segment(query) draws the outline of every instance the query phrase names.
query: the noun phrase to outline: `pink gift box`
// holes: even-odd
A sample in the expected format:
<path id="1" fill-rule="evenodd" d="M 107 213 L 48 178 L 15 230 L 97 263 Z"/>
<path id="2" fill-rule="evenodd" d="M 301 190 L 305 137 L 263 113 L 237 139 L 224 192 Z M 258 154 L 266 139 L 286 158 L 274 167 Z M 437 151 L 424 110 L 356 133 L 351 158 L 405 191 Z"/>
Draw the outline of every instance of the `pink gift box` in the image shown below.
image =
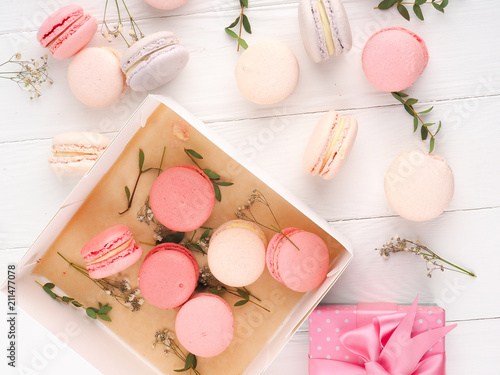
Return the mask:
<path id="1" fill-rule="evenodd" d="M 347 348 L 341 343 L 340 338 L 345 333 L 373 323 L 376 316 L 374 327 L 378 325 L 378 320 L 391 319 L 390 314 L 400 320 L 409 312 L 411 306 L 400 306 L 388 303 L 361 303 L 357 305 L 328 305 L 318 306 L 309 317 L 310 344 L 309 365 L 309 375 L 322 375 L 326 373 L 324 369 L 325 364 L 330 365 L 324 360 L 345 362 L 363 367 L 367 361 Z M 442 308 L 435 306 L 415 306 L 416 313 L 411 332 L 411 338 L 428 331 L 445 326 L 445 312 Z M 435 365 L 437 370 L 431 374 L 439 375 L 444 374 L 444 357 L 445 347 L 444 336 L 431 347 L 425 348 L 426 352 L 422 357 L 422 361 L 433 355 L 440 354 L 442 364 Z M 356 345 L 364 345 L 362 338 Z M 350 370 L 339 374 L 343 375 L 348 374 Z"/>

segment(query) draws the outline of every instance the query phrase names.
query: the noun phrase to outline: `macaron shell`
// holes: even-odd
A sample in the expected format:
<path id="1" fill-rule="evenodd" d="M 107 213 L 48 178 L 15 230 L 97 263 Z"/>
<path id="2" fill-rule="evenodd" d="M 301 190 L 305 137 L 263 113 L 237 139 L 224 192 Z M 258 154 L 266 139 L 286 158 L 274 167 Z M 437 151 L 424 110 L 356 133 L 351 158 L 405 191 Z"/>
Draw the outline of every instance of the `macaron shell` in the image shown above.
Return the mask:
<path id="1" fill-rule="evenodd" d="M 146 257 L 139 272 L 139 286 L 145 300 L 157 307 L 166 309 L 178 307 L 188 300 L 193 293 L 197 285 L 199 269 L 197 264 L 192 255 L 185 254 L 187 250 L 179 250 L 180 245 L 172 246 L 177 244 L 162 244 L 153 249 Z"/>
<path id="2" fill-rule="evenodd" d="M 187 64 L 189 60 L 189 52 L 183 45 L 173 45 L 153 53 L 147 60 L 140 63 L 127 78 L 127 83 L 131 89 L 138 92 L 142 92 L 154 90 L 164 85 L 177 77 Z"/>
<path id="3" fill-rule="evenodd" d="M 279 233 L 275 234 L 271 239 L 267 247 L 266 254 L 266 263 L 268 270 L 271 274 L 277 281 L 282 282 L 281 278 L 278 271 L 278 265 L 276 261 L 276 256 L 278 252 L 278 245 L 284 240 L 285 236 L 289 237 L 292 233 L 301 232 L 302 230 L 298 228 L 286 228 L 282 230 L 283 234 Z"/>
<path id="4" fill-rule="evenodd" d="M 429 57 L 425 42 L 418 36 L 412 32 L 403 28 L 389 28 L 381 30 L 373 35 L 367 42 L 364 48 L 362 56 L 363 69 L 367 77 L 371 84 L 380 90 L 390 92 L 401 91 L 413 85 L 422 73 L 427 64 Z"/>
<path id="5" fill-rule="evenodd" d="M 329 254 L 327 246 L 321 238 L 313 233 L 301 230 L 297 230 L 287 235 L 294 244 L 279 233 L 275 235 L 268 246 L 268 267 L 273 269 L 272 276 L 290 289 L 299 292 L 306 292 L 317 288 L 325 279 L 328 271 L 329 261 Z"/>
<path id="6" fill-rule="evenodd" d="M 336 45 L 336 55 L 339 55 L 343 53 L 351 50 L 352 46 L 352 34 L 348 17 L 343 4 L 341 0 L 323 0 L 331 21 L 332 33 L 334 29 L 335 30 L 334 34 L 338 36 L 333 38 Z"/>
<path id="7" fill-rule="evenodd" d="M 120 272 L 126 269 L 136 263 L 142 256 L 143 252 L 141 247 L 136 246 L 135 241 L 132 246 L 121 252 L 117 255 L 104 261 L 103 264 L 98 264 L 94 267 L 88 268 L 89 275 L 91 278 L 98 279 L 108 277 Z"/>
<path id="8" fill-rule="evenodd" d="M 60 149 L 63 151 L 73 152 L 75 151 L 74 147 L 78 148 L 87 147 L 87 148 L 94 147 L 97 149 L 103 149 L 109 144 L 110 140 L 108 136 L 95 132 L 68 132 L 64 133 L 61 133 L 53 137 L 52 142 L 54 148 Z M 71 149 L 67 149 L 67 147 L 71 147 Z"/>
<path id="9" fill-rule="evenodd" d="M 42 47 L 46 47 L 60 34 L 70 25 L 84 14 L 82 7 L 78 5 L 72 4 L 59 9 L 48 17 L 40 26 L 37 33 L 37 39 L 40 43 Z"/>
<path id="10" fill-rule="evenodd" d="M 105 107 L 117 101 L 122 95 L 125 89 L 125 78 L 120 68 L 119 61 L 119 53 L 112 49 L 101 47 L 94 47 L 84 49 L 73 58 L 68 69 L 68 80 L 71 90 L 77 99 L 88 106 L 95 107 Z"/>
<path id="11" fill-rule="evenodd" d="M 49 158 L 49 166 L 52 171 L 57 175 L 62 176 L 82 176 L 86 174 L 92 167 L 97 159 L 97 156 L 80 156 L 78 157 L 56 158 L 53 157 Z"/>
<path id="12" fill-rule="evenodd" d="M 454 178 L 451 169 L 443 158 L 418 151 L 404 152 L 396 158 L 389 167 L 385 176 L 385 193 L 390 204 L 396 213 L 406 219 L 414 221 L 424 221 L 432 219 L 441 214 L 448 206 L 453 196 L 454 190 Z"/>
<path id="13" fill-rule="evenodd" d="M 81 256 L 84 258 L 85 262 L 91 262 L 100 257 L 112 249 L 125 243 L 132 238 L 132 233 L 126 225 L 117 225 L 106 229 L 88 241 L 81 250 Z"/>
<path id="14" fill-rule="evenodd" d="M 288 97 L 294 90 L 297 84 L 299 76 L 299 67 L 297 59 L 289 47 L 279 41 L 273 40 L 265 40 L 252 45 L 242 53 L 236 64 L 235 73 L 238 87 L 243 96 L 254 103 L 264 105 L 277 103 Z"/>
<path id="15" fill-rule="evenodd" d="M 356 119 L 350 116 L 346 117 L 346 124 L 343 132 L 337 143 L 334 153 L 327 162 L 322 173 L 320 175 L 326 180 L 330 180 L 337 175 L 346 161 L 354 144 L 358 130 L 358 124 Z"/>
<path id="16" fill-rule="evenodd" d="M 221 353 L 231 344 L 234 333 L 234 318 L 230 307 L 221 297 L 211 294 L 202 293 L 195 296 L 190 300 L 184 304 L 178 312 L 175 321 L 175 330 L 177 338 L 182 345 L 190 352 L 199 357 L 212 357 Z"/>
<path id="17" fill-rule="evenodd" d="M 200 227 L 211 215 L 215 202 L 215 195 L 213 186 L 209 178 L 198 168 L 188 165 L 179 165 L 168 169 L 160 174 L 153 184 L 150 193 L 150 205 L 154 215 L 163 225 L 172 230 L 186 232 L 194 230 Z"/>
<path id="18" fill-rule="evenodd" d="M 97 22 L 95 18 L 89 15 L 86 15 L 77 21 L 59 37 L 53 43 L 49 50 L 57 60 L 63 60 L 69 58 L 77 53 L 88 44 L 95 34 L 97 29 Z"/>
<path id="19" fill-rule="evenodd" d="M 218 280 L 227 285 L 235 287 L 240 287 L 249 285 L 256 281 L 261 275 L 265 267 L 265 260 L 266 248 L 259 235 L 245 228 L 230 228 L 222 231 L 213 236 L 210 241 L 207 258 L 209 267 L 212 273 Z"/>
<path id="20" fill-rule="evenodd" d="M 179 7 L 185 4 L 189 0 L 143 0 L 151 6 L 158 9 L 169 10 L 171 10 Z"/>

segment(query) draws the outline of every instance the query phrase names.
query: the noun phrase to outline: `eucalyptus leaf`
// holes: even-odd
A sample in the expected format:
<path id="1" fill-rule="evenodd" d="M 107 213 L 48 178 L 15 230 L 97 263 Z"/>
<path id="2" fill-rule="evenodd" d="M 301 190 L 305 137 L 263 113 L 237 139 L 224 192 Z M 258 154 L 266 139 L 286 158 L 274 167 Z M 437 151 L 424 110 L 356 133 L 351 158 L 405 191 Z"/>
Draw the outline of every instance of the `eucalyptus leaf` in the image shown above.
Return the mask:
<path id="1" fill-rule="evenodd" d="M 236 26 L 238 23 L 240 19 L 240 16 L 238 16 L 233 23 L 232 23 L 226 28 L 230 29 Z"/>
<path id="2" fill-rule="evenodd" d="M 203 159 L 203 157 L 198 153 L 194 150 L 192 149 L 184 149 L 186 153 L 187 153 L 197 159 Z"/>
<path id="3" fill-rule="evenodd" d="M 248 8 L 248 0 L 240 0 L 240 4 L 245 7 Z"/>
<path id="4" fill-rule="evenodd" d="M 217 182 L 217 185 L 222 186 L 231 186 L 235 184 L 231 182 L 230 182 Z"/>
<path id="5" fill-rule="evenodd" d="M 46 283 L 43 287 L 44 291 L 48 294 L 54 299 L 58 298 L 57 297 L 55 293 L 51 290 L 53 288 L 48 287 Z"/>
<path id="6" fill-rule="evenodd" d="M 424 114 L 428 113 L 432 111 L 434 107 L 433 106 L 428 109 L 417 113 L 420 114 Z"/>
<path id="7" fill-rule="evenodd" d="M 418 128 L 418 117 L 416 116 L 414 116 L 414 128 L 413 133 L 414 131 L 415 133 Z"/>
<path id="8" fill-rule="evenodd" d="M 430 142 L 430 149 L 429 153 L 432 153 L 434 149 L 435 138 L 433 137 L 431 137 Z"/>
<path id="9" fill-rule="evenodd" d="M 95 319 L 97 318 L 97 314 L 96 311 L 95 311 L 91 308 L 87 308 L 86 311 L 87 314 L 90 318 Z"/>
<path id="10" fill-rule="evenodd" d="M 428 1 L 426 0 L 415 0 L 415 4 L 420 5 L 422 5 L 426 3 Z"/>
<path id="11" fill-rule="evenodd" d="M 441 120 L 440 122 L 439 120 L 439 124 L 437 129 L 434 135 L 434 136 L 437 135 L 441 128 L 442 124 Z"/>
<path id="12" fill-rule="evenodd" d="M 399 93 L 395 92 L 391 92 L 392 96 L 401 103 L 404 104 L 404 101 Z"/>
<path id="13" fill-rule="evenodd" d="M 411 107 L 405 104 L 404 105 L 404 109 L 413 117 L 415 115 Z"/>
<path id="14" fill-rule="evenodd" d="M 83 305 L 77 301 L 71 301 L 72 304 L 76 307 L 82 307 Z"/>
<path id="15" fill-rule="evenodd" d="M 221 191 L 218 185 L 214 184 L 213 187 L 214 187 L 215 197 L 218 202 L 221 202 L 222 197 L 221 196 Z"/>
<path id="16" fill-rule="evenodd" d="M 128 204 L 130 202 L 130 198 L 131 194 L 129 189 L 128 186 L 125 186 L 125 191 L 127 199 Z"/>
<path id="17" fill-rule="evenodd" d="M 444 8 L 440 5 L 442 4 L 436 4 L 434 1 L 432 4 L 436 10 L 440 11 L 440 12 L 444 13 Z"/>
<path id="18" fill-rule="evenodd" d="M 421 7 L 417 4 L 416 3 L 413 7 L 413 10 L 416 15 L 419 19 L 423 21 L 424 20 L 424 16 L 423 16 Z"/>
<path id="19" fill-rule="evenodd" d="M 203 172 L 210 178 L 208 179 L 215 180 L 220 179 L 220 175 L 214 172 L 209 169 L 203 169 Z"/>
<path id="20" fill-rule="evenodd" d="M 230 36 L 234 38 L 238 39 L 238 35 L 233 31 L 228 28 L 225 28 L 225 32 Z"/>
<path id="21" fill-rule="evenodd" d="M 246 291 L 242 289 L 239 289 L 238 287 L 237 292 L 242 298 L 243 298 L 247 300 L 249 299 L 249 293 Z"/>
<path id="22" fill-rule="evenodd" d="M 384 0 L 378 4 L 378 8 L 383 10 L 388 9 L 394 5 L 395 5 L 398 0 Z"/>
<path id="23" fill-rule="evenodd" d="M 397 9 L 400 14 L 407 20 L 409 21 L 410 20 L 410 16 L 408 11 L 406 7 L 400 3 L 397 4 Z"/>
<path id="24" fill-rule="evenodd" d="M 244 49 L 247 49 L 248 47 L 248 43 L 247 45 L 246 41 L 241 38 L 238 38 L 238 42 L 240 46 L 241 45 Z"/>
<path id="25" fill-rule="evenodd" d="M 443 11 L 444 14 L 444 8 L 449 4 L 449 0 L 443 0 L 441 3 L 441 8 Z"/>
<path id="26" fill-rule="evenodd" d="M 208 289 L 209 292 L 217 295 L 220 296 L 226 293 L 227 291 L 227 289 L 223 287 L 220 288 L 220 289 L 216 287 L 212 287 Z"/>
<path id="27" fill-rule="evenodd" d="M 75 299 L 73 298 L 71 298 L 67 296 L 63 296 L 62 299 L 63 302 L 68 303 L 69 303 Z"/>
<path id="28" fill-rule="evenodd" d="M 248 300 L 244 299 L 246 300 L 241 300 L 235 303 L 234 306 L 242 306 L 249 302 L 249 300 Z"/>
<path id="29" fill-rule="evenodd" d="M 436 123 L 424 123 L 423 126 L 428 127 L 433 125 Z"/>
<path id="30" fill-rule="evenodd" d="M 413 98 L 408 98 L 410 99 L 407 99 L 405 103 L 407 104 L 405 105 L 412 106 L 418 102 L 418 100 Z"/>
<path id="31" fill-rule="evenodd" d="M 145 159 L 144 153 L 142 149 L 139 149 L 139 170 L 142 171 L 144 163 L 144 159 Z"/>
<path id="32" fill-rule="evenodd" d="M 402 97 L 404 98 L 409 96 L 407 95 L 409 94 L 407 94 L 403 92 L 396 92 L 396 94 L 397 94 Z"/>
<path id="33" fill-rule="evenodd" d="M 425 126 L 422 126 L 421 129 L 421 138 L 422 140 L 426 140 L 428 135 L 428 132 Z"/>
<path id="34" fill-rule="evenodd" d="M 211 229 L 209 228 L 207 228 L 202 234 L 200 238 L 205 238 L 209 236 L 210 232 Z"/>
<path id="35" fill-rule="evenodd" d="M 205 254 L 205 252 L 198 244 L 194 243 L 191 243 L 187 245 L 190 249 L 201 252 L 204 254 Z"/>
<path id="36" fill-rule="evenodd" d="M 99 315 L 100 314 L 105 314 L 112 310 L 112 307 L 107 304 L 103 306 L 98 310 Z"/>
<path id="37" fill-rule="evenodd" d="M 111 321 L 111 318 L 105 314 L 101 313 L 98 313 L 98 317 L 103 320 L 106 321 Z"/>
<path id="38" fill-rule="evenodd" d="M 243 26 L 246 32 L 250 34 L 252 33 L 251 27 L 248 18 L 244 13 L 242 17 L 243 21 Z"/>

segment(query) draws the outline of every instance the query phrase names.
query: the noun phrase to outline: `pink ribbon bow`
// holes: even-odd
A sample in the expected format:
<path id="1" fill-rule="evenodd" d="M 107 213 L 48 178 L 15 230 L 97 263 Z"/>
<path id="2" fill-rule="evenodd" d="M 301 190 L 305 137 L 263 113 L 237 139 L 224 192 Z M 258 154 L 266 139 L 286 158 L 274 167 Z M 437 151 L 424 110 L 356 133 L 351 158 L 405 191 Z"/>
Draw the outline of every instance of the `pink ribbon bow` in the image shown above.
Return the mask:
<path id="1" fill-rule="evenodd" d="M 358 365 L 341 361 L 324 359 L 310 359 L 310 373 L 317 375 L 430 375 L 444 374 L 444 368 L 445 364 L 444 353 L 429 355 L 422 359 L 431 347 L 457 326 L 456 324 L 427 331 L 411 338 L 412 329 L 417 311 L 418 296 L 407 313 L 397 313 L 373 318 L 372 323 L 340 335 L 340 342 L 350 351 L 358 355 L 364 364 Z"/>

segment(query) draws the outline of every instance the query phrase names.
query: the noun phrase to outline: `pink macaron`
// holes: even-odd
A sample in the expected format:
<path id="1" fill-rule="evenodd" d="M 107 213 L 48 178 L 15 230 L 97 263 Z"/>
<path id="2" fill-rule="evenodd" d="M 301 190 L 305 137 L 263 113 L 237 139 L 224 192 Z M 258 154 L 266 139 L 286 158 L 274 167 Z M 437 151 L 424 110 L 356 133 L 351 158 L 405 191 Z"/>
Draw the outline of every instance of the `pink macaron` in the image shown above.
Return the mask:
<path id="1" fill-rule="evenodd" d="M 225 300 L 215 294 L 202 293 L 196 295 L 190 300 L 183 305 L 177 314 L 175 322 L 175 329 L 176 335 L 180 343 L 190 352 L 197 356 L 204 357 L 213 357 L 221 353 L 229 346 L 232 341 L 234 332 L 234 318 L 230 307 Z"/>
<path id="2" fill-rule="evenodd" d="M 351 116 L 342 116 L 334 111 L 329 111 L 323 115 L 314 130 L 306 147 L 303 159 L 303 168 L 304 172 L 312 175 L 319 175 L 325 179 L 330 180 L 338 173 L 345 162 L 348 156 L 356 138 L 358 127 L 357 120 Z"/>
<path id="3" fill-rule="evenodd" d="M 413 85 L 423 72 L 429 60 L 429 55 L 425 42 L 416 34 L 406 29 L 397 27 L 381 29 L 373 35 L 367 42 L 363 50 L 362 59 L 363 69 L 367 78 L 373 86 L 383 91 L 390 92 L 394 92 L 401 91 Z"/>
<path id="4" fill-rule="evenodd" d="M 68 69 L 68 82 L 71 90 L 77 99 L 83 103 L 91 107 L 105 107 L 115 102 L 121 98 L 126 89 L 126 79 L 120 67 L 120 62 L 121 54 L 117 51 L 111 48 L 103 47 L 94 47 L 84 49 L 77 54 L 72 60 Z"/>
<path id="5" fill-rule="evenodd" d="M 175 308 L 181 305 L 189 299 L 193 293 L 197 285 L 199 270 L 196 260 L 190 251 L 180 245 L 173 243 L 164 243 L 155 247 L 149 252 L 144 261 L 139 272 L 139 286 L 145 300 L 155 306 L 166 309 Z"/>
<path id="6" fill-rule="evenodd" d="M 71 57 L 87 45 L 94 35 L 97 29 L 97 21 L 92 15 L 85 14 L 81 6 L 72 4 L 61 8 L 46 19 L 40 27 L 37 34 L 37 38 L 42 47 L 49 48 L 49 51 L 56 59 L 61 60 Z"/>
<path id="7" fill-rule="evenodd" d="M 316 288 L 325 280 L 328 271 L 329 263 L 329 254 L 328 249 L 325 243 L 320 237 L 313 233 L 296 228 L 288 228 L 283 230 L 283 234 L 279 233 L 273 236 L 267 248 L 266 261 L 268 270 L 275 279 L 294 291 L 301 292 L 306 292 Z"/>
<path id="8" fill-rule="evenodd" d="M 117 225 L 107 229 L 87 242 L 81 250 L 81 255 L 84 259 L 90 277 L 97 279 L 104 278 L 110 276 L 126 269 L 138 261 L 141 257 L 143 252 L 141 247 L 137 246 L 132 234 L 128 227 L 124 225 Z"/>
<path id="9" fill-rule="evenodd" d="M 385 176 L 385 193 L 389 203 L 396 213 L 406 219 L 414 221 L 424 221 L 432 219 L 441 214 L 448 206 L 453 196 L 454 190 L 454 177 L 451 169 L 444 159 L 438 156 L 429 154 L 419 151 L 409 151 L 401 154 L 390 164 Z"/>
<path id="10" fill-rule="evenodd" d="M 159 177 L 155 180 L 151 188 L 150 195 L 150 205 L 154 215 L 165 227 L 175 231 L 187 232 L 199 228 L 211 215 L 215 202 L 215 194 L 213 186 L 210 180 L 204 172 L 200 169 L 190 165 L 179 165 L 170 168 L 161 173 Z"/>
<path id="11" fill-rule="evenodd" d="M 60 134 L 54 137 L 52 141 L 52 155 L 49 159 L 49 164 L 54 173 L 59 175 L 78 176 L 82 176 L 93 166 L 95 162 L 102 153 L 111 140 L 106 136 L 99 133 L 91 132 L 70 132 Z"/>
<path id="12" fill-rule="evenodd" d="M 185 4 L 189 0 L 144 0 L 146 3 L 155 8 L 165 10 L 171 10 L 179 7 Z"/>
<path id="13" fill-rule="evenodd" d="M 256 281 L 261 275 L 265 268 L 265 256 L 267 241 L 263 231 L 254 223 L 243 220 L 233 220 L 225 223 L 215 230 L 211 237 L 207 257 L 209 267 L 213 275 L 221 282 L 229 286 L 240 287 L 249 285 Z"/>

